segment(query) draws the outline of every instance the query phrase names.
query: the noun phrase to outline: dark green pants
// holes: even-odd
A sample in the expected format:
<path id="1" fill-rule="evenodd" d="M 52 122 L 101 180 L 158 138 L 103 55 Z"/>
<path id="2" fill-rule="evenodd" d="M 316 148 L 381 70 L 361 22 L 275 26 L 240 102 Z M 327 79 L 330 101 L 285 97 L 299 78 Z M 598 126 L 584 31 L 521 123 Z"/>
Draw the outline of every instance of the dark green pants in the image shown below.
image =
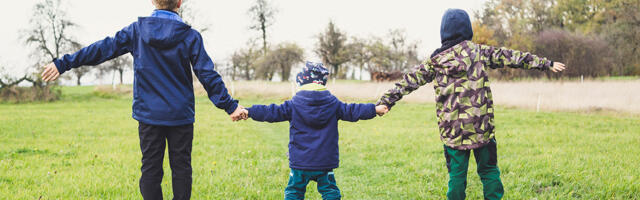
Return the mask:
<path id="1" fill-rule="evenodd" d="M 300 200 L 304 199 L 307 184 L 312 180 L 317 182 L 317 190 L 321 193 L 323 200 L 332 200 L 341 198 L 340 191 L 336 184 L 335 176 L 333 171 L 312 171 L 291 169 L 290 178 L 287 186 L 285 190 L 285 200 Z"/>
<path id="2" fill-rule="evenodd" d="M 484 199 L 501 199 L 504 193 L 503 185 L 500 179 L 500 172 L 497 166 L 497 157 L 495 140 L 492 140 L 489 144 L 481 148 L 475 149 L 473 151 L 477 166 L 477 172 L 481 179 L 483 186 Z M 450 148 L 445 145 L 444 152 L 449 172 L 449 179 L 447 197 L 451 200 L 460 200 L 465 199 L 466 196 L 465 191 L 467 183 L 467 176 L 470 153 L 471 150 L 457 150 Z"/>

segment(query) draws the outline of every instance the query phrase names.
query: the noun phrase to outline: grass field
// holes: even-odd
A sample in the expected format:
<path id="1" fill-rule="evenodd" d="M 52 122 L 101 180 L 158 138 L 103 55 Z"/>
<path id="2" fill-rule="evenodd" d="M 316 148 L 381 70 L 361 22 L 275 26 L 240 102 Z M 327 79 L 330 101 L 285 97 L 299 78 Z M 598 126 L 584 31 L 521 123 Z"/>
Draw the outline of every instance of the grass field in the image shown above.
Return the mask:
<path id="1" fill-rule="evenodd" d="M 131 97 L 117 98 L 95 97 L 92 87 L 63 87 L 63 100 L 54 103 L 0 104 L 0 199 L 140 199 L 138 183 L 141 156 L 137 131 L 137 122 L 131 118 Z M 633 115 L 591 114 L 532 111 L 498 107 L 496 113 L 498 152 L 498 161 L 506 191 L 504 199 L 640 199 L 640 117 Z M 335 170 L 338 184 L 345 199 L 445 199 L 448 178 L 441 143 L 438 137 L 433 104 L 401 103 L 387 116 L 357 123 L 340 123 L 341 167 Z M 288 135 L 288 123 L 269 124 L 249 121 L 234 124 L 223 111 L 214 108 L 205 96 L 196 99 L 196 117 L 193 153 L 193 199 L 281 199 L 288 177 L 287 145 Z M 475 164 L 470 164 L 468 190 L 468 199 L 482 199 L 482 186 L 475 172 Z M 167 200 L 171 198 L 169 160 L 165 159 L 164 195 Z M 243 104 L 282 102 L 281 98 L 253 98 L 241 100 Z M 312 182 L 307 191 L 307 199 L 320 199 Z"/>

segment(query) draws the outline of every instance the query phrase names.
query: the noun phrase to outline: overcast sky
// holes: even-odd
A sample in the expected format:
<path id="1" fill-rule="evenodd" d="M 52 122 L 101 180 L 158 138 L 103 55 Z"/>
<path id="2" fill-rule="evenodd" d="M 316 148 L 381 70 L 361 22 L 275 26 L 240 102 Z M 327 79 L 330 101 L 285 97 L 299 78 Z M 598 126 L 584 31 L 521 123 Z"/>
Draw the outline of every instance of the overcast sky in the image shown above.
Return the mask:
<path id="1" fill-rule="evenodd" d="M 282 42 L 296 42 L 304 48 L 307 59 L 318 60 L 312 51 L 316 41 L 315 36 L 325 28 L 329 20 L 333 20 L 339 28 L 351 36 L 384 36 L 391 29 L 402 29 L 407 32 L 410 40 L 420 41 L 419 51 L 423 58 L 439 46 L 439 29 L 441 17 L 447 8 L 460 8 L 466 10 L 473 17 L 473 12 L 480 9 L 484 0 L 462 0 L 440 1 L 414 0 L 315 0 L 270 0 L 277 9 L 276 22 L 268 31 L 270 43 L 275 44 Z M 213 59 L 219 62 L 226 62 L 231 54 L 237 49 L 244 47 L 249 39 L 257 37 L 259 32 L 247 30 L 251 22 L 246 12 L 254 0 L 190 0 L 197 14 L 199 21 L 210 23 L 210 30 L 203 34 L 207 50 Z M 72 35 L 86 45 L 109 36 L 136 20 L 138 16 L 148 16 L 154 8 L 150 0 L 62 0 L 67 9 L 68 18 L 80 26 Z M 39 0 L 8 1 L 8 5 L 0 15 L 1 26 L 0 33 L 0 65 L 5 66 L 5 71 L 17 76 L 24 73 L 24 68 L 35 62 L 29 60 L 29 50 L 20 40 L 20 30 L 27 28 L 33 7 Z"/>

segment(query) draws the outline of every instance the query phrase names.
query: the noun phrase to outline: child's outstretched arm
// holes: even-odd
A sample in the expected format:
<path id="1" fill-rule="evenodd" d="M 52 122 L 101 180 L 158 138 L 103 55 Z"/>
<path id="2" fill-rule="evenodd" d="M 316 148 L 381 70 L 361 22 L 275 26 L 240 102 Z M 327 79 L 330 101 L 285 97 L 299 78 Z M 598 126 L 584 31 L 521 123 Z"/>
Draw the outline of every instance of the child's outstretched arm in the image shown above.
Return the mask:
<path id="1" fill-rule="evenodd" d="M 397 101 L 401 100 L 404 95 L 407 95 L 414 91 L 420 87 L 432 81 L 435 76 L 435 72 L 429 60 L 427 60 L 413 71 L 404 75 L 403 80 L 395 84 L 395 87 L 386 92 L 382 97 L 378 100 L 377 105 L 382 105 L 386 106 L 390 110 L 394 106 Z"/>
<path id="2" fill-rule="evenodd" d="M 275 122 L 290 121 L 291 119 L 291 102 L 286 100 L 283 104 L 279 105 L 275 104 L 267 105 L 254 105 L 251 107 L 246 109 L 246 114 L 248 114 L 248 117 L 256 121 L 267 122 L 271 122 L 271 123 Z"/>
<path id="3" fill-rule="evenodd" d="M 48 64 L 41 75 L 43 81 L 54 81 L 62 74 L 70 69 L 79 67 L 85 65 L 97 65 L 106 61 L 127 53 L 131 52 L 132 46 L 132 35 L 134 31 L 133 25 L 129 25 L 116 33 L 114 37 L 109 37 L 85 47 L 73 54 L 67 54 L 60 58 L 55 59 L 52 63 Z"/>
<path id="4" fill-rule="evenodd" d="M 374 118 L 378 112 L 374 104 L 348 104 L 340 102 L 340 107 L 338 113 L 338 119 L 351 122 L 355 122 L 361 120 L 366 120 Z"/>
<path id="5" fill-rule="evenodd" d="M 551 70 L 554 72 L 559 72 L 565 69 L 564 64 L 551 61 L 546 58 L 537 56 L 532 54 L 528 52 L 524 52 L 505 48 L 504 47 L 500 48 L 484 45 L 480 45 L 480 52 L 481 60 L 490 61 L 487 63 L 489 67 L 494 69 L 499 68 L 506 66 L 513 68 L 531 69 L 544 70 Z"/>

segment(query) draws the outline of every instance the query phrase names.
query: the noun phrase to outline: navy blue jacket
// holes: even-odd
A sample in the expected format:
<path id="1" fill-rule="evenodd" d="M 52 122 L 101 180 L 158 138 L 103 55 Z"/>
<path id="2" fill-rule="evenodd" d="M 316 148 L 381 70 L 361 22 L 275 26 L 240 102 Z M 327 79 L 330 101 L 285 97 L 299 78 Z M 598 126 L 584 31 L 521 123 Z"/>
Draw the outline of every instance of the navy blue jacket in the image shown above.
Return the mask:
<path id="1" fill-rule="evenodd" d="M 248 109 L 250 117 L 254 120 L 259 121 L 273 122 L 290 121 L 290 127 L 289 158 L 290 167 L 294 169 L 305 170 L 330 170 L 339 167 L 338 126 L 338 120 L 354 122 L 374 118 L 376 115 L 374 104 L 346 104 L 340 101 L 328 91 L 300 91 L 290 100 L 286 101 L 280 105 L 272 104 L 267 106 L 263 105 L 255 105 Z"/>
<path id="2" fill-rule="evenodd" d="M 230 96 L 221 77 L 214 69 L 214 64 L 204 49 L 202 36 L 188 25 L 178 21 L 153 17 L 142 17 L 135 22 L 116 33 L 114 37 L 109 37 L 88 46 L 71 55 L 67 54 L 60 59 L 55 59 L 54 63 L 60 73 L 84 65 L 96 65 L 130 52 L 134 56 L 133 118 L 143 123 L 154 125 L 171 126 L 190 124 L 194 122 L 194 101 L 193 84 L 191 68 L 206 90 L 211 101 L 219 108 L 231 114 L 237 107 L 237 101 Z"/>

